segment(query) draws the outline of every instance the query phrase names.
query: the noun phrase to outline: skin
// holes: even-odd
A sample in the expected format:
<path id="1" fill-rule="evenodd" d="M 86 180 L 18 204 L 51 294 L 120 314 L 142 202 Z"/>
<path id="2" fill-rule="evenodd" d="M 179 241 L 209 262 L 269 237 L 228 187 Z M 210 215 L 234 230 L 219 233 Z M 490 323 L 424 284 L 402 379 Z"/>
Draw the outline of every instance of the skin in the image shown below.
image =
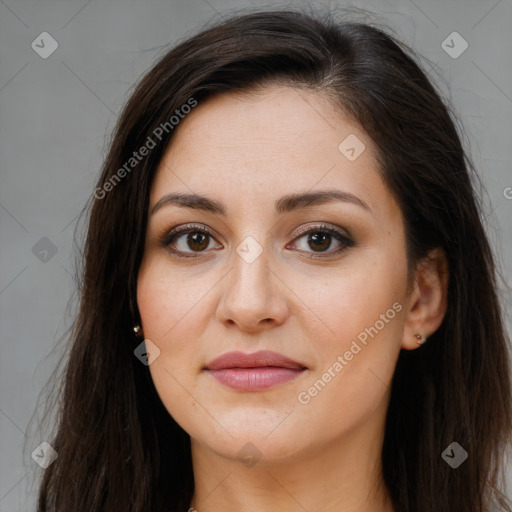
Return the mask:
<path id="1" fill-rule="evenodd" d="M 364 131 L 318 93 L 271 84 L 256 92 L 220 95 L 200 103 L 179 125 L 156 173 L 150 196 L 150 212 L 160 199 L 171 192 L 202 194 L 223 204 L 226 215 L 169 204 L 149 215 L 144 254 L 139 273 L 137 297 L 144 335 L 161 350 L 149 367 L 154 384 L 166 409 L 190 436 L 196 489 L 191 505 L 199 511 L 290 511 L 361 512 L 393 510 L 382 482 L 380 459 L 390 385 L 400 350 L 420 348 L 415 333 L 430 335 L 440 326 L 446 307 L 445 257 L 440 251 L 433 251 L 430 261 L 418 265 L 413 283 L 408 281 L 402 212 L 378 172 L 373 144 Z M 236 349 L 248 353 L 265 349 L 276 351 L 304 364 L 308 369 L 293 380 L 262 392 L 241 392 L 225 387 L 202 368 L 218 356 Z M 277 214 L 273 203 L 285 195 L 330 189 L 347 192 L 364 201 L 368 209 L 351 202 L 334 201 Z M 172 247 L 200 257 L 181 259 L 159 244 L 159 237 L 174 227 L 190 223 L 209 227 L 215 235 L 204 243 L 187 244 L 187 234 L 179 234 Z M 333 253 L 342 245 L 333 237 L 327 246 L 311 244 L 311 235 L 298 233 L 298 228 L 317 227 L 324 223 L 340 229 L 355 242 L 338 255 Z M 358 336 L 397 303 L 402 309 L 373 336 L 349 362 L 344 356 Z M 352 162 L 341 153 L 337 146 L 350 134 L 355 134 L 367 148 Z M 261 245 L 262 253 L 250 264 L 235 249 L 250 235 Z M 311 387 L 330 367 L 332 379 L 306 403 L 298 401 Z M 340 355 L 348 363 L 338 372 L 331 369 Z M 252 463 L 241 459 L 240 452 L 253 456 Z"/>

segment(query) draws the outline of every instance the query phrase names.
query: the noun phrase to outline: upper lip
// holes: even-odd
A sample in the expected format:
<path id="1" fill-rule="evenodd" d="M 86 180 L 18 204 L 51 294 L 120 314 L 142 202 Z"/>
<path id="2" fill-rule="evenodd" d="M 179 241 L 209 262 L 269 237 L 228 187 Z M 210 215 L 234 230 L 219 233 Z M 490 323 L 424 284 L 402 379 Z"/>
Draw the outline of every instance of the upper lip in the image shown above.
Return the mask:
<path id="1" fill-rule="evenodd" d="M 221 355 L 206 365 L 205 368 L 209 370 L 219 370 L 231 368 L 247 368 L 270 367 L 278 367 L 302 370 L 306 368 L 304 365 L 281 354 L 272 351 L 264 350 L 248 354 L 240 351 L 231 352 Z"/>

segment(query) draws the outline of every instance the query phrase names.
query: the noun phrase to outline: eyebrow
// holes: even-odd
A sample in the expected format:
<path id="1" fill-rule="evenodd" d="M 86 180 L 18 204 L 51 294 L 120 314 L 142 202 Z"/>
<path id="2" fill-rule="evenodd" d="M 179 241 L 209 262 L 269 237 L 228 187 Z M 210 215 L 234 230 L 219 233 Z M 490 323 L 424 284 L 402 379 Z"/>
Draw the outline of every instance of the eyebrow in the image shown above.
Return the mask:
<path id="1" fill-rule="evenodd" d="M 275 202 L 275 209 L 277 213 L 282 214 L 287 213 L 292 211 L 336 201 L 354 204 L 372 213 L 371 208 L 360 198 L 348 192 L 337 190 L 325 190 L 311 192 L 291 194 L 284 196 Z M 174 205 L 214 213 L 219 215 L 226 216 L 226 209 L 219 201 L 203 196 L 196 194 L 170 193 L 161 197 L 151 210 L 151 215 L 166 205 Z"/>

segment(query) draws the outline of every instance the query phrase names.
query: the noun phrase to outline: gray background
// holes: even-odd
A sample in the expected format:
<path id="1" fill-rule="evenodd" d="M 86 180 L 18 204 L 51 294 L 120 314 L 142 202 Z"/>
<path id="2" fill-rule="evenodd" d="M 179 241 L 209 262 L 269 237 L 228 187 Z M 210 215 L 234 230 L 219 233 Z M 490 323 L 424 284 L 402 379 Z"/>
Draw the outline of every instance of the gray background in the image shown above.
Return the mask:
<path id="1" fill-rule="evenodd" d="M 273 3 L 219 0 L 146 1 L 140 0 L 0 0 L 0 161 L 1 169 L 0 214 L 1 229 L 0 302 L 1 321 L 0 398 L 0 512 L 35 510 L 34 480 L 43 471 L 31 458 L 32 451 L 47 438 L 47 432 L 36 426 L 43 409 L 37 398 L 55 366 L 64 346 L 60 340 L 71 322 L 73 311 L 74 273 L 73 232 L 80 210 L 91 193 L 105 153 L 106 139 L 132 86 L 168 44 L 186 36 L 210 20 L 240 7 L 303 6 L 303 2 Z M 428 59 L 426 67 L 453 105 L 465 128 L 465 141 L 487 189 L 484 214 L 506 283 L 512 283 L 512 175 L 511 171 L 512 77 L 512 1 L 506 0 L 372 1 L 351 3 L 375 13 L 368 19 L 390 26 L 399 37 Z M 468 49 L 455 59 L 444 50 L 441 43 L 455 30 L 468 42 Z M 56 51 L 44 60 L 31 46 L 32 40 L 40 44 L 40 33 L 47 32 L 59 43 Z M 336 7 L 347 3 L 319 1 L 307 5 Z M 461 40 L 448 40 L 452 53 L 461 50 Z M 510 312 L 511 294 L 503 291 L 506 308 Z M 46 38 L 45 51 L 51 46 Z"/>

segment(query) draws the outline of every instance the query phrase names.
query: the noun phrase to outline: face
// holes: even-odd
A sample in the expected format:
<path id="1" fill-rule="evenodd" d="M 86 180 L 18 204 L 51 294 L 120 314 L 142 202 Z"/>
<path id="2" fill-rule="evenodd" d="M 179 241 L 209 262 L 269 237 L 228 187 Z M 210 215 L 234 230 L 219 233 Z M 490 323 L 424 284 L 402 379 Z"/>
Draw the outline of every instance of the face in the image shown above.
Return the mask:
<path id="1" fill-rule="evenodd" d="M 390 385 L 401 344 L 408 301 L 407 266 L 403 221 L 400 209 L 378 173 L 374 148 L 366 133 L 319 94 L 276 85 L 255 93 L 219 95 L 200 104 L 181 122 L 157 170 L 151 190 L 145 250 L 138 277 L 137 298 L 144 336 L 161 351 L 149 367 L 157 391 L 168 412 L 191 436 L 192 446 L 233 459 L 252 449 L 261 462 L 288 459 L 343 442 L 378 438 L 382 434 Z M 236 357 L 212 364 L 218 357 L 234 352 L 255 356 L 251 359 Z"/>

